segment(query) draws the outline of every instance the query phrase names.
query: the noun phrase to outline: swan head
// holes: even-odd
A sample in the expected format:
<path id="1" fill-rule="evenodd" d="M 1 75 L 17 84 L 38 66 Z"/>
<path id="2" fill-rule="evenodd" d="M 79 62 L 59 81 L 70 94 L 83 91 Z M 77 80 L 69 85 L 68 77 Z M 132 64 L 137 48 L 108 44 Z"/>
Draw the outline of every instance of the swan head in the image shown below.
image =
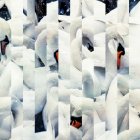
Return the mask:
<path id="1" fill-rule="evenodd" d="M 11 30 L 9 25 L 4 19 L 0 18 L 0 49 L 1 61 L 4 61 L 1 59 L 7 58 L 7 56 L 8 54 L 6 53 L 9 53 L 8 49 L 9 43 L 10 45 L 11 35 Z"/>
<path id="2" fill-rule="evenodd" d="M 125 50 L 123 46 L 119 43 L 118 45 L 117 52 L 117 68 L 120 69 L 121 61 L 122 54 L 123 55 L 125 55 Z"/>
<path id="3" fill-rule="evenodd" d="M 117 66 L 118 71 L 121 67 L 121 63 L 123 62 L 122 55 L 123 57 L 126 53 L 125 49 L 126 49 L 123 43 L 119 42 L 118 40 L 114 39 L 115 40 L 110 40 L 109 44 L 108 45 L 109 50 L 108 50 L 112 58 L 116 61 L 117 65 Z"/>

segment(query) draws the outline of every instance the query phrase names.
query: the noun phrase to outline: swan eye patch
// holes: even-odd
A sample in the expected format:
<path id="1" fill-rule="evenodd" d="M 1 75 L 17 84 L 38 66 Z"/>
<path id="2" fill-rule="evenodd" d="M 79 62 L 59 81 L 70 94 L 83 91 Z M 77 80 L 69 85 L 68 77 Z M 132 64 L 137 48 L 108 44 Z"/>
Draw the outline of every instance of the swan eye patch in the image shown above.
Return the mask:
<path id="1" fill-rule="evenodd" d="M 118 45 L 117 52 L 121 52 L 122 50 L 122 55 L 125 55 L 125 50 L 123 46 L 119 43 Z"/>
<path id="2" fill-rule="evenodd" d="M 84 46 L 85 47 L 91 52 L 95 51 L 94 50 L 94 47 L 92 43 L 88 38 L 89 37 L 83 37 L 82 40 L 82 42 Z"/>
<path id="3" fill-rule="evenodd" d="M 87 47 L 90 52 L 93 52 L 94 51 L 94 47 L 93 49 L 92 45 L 89 44 L 91 43 L 87 43 Z"/>
<path id="4" fill-rule="evenodd" d="M 1 46 L 1 51 L 2 55 L 5 55 L 6 46 L 9 44 L 9 40 L 7 36 L 5 36 L 5 39 L 0 42 Z"/>

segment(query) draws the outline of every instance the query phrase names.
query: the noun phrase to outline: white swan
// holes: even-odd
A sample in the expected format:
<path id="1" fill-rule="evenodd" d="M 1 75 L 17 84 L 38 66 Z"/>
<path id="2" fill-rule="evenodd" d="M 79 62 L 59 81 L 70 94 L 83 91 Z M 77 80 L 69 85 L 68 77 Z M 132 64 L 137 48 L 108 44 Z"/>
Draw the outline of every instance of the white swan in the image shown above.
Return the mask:
<path id="1" fill-rule="evenodd" d="M 140 111 L 140 102 L 139 104 L 140 98 L 139 93 L 140 89 L 133 89 L 135 90 L 130 90 L 130 102 L 131 106 L 133 106 L 139 113 Z"/>
<path id="2" fill-rule="evenodd" d="M 3 71 L 0 78 L 0 81 L 3 81 L 1 85 L 1 89 L 0 87 L 1 92 L 0 96 L 13 96 L 13 95 L 15 96 L 21 100 L 22 100 L 23 96 L 22 98 L 22 86 L 23 82 L 22 73 L 21 69 L 14 63 L 13 62 L 9 62 Z M 16 82 L 15 80 L 16 78 Z"/>
<path id="3" fill-rule="evenodd" d="M 1 136 L 0 134 L 0 139 L 9 139 L 11 135 L 11 129 L 16 127 L 22 124 L 23 118 L 23 114 L 22 105 L 21 103 L 17 98 L 13 97 L 12 98 L 6 97 L 7 98 L 2 98 L 1 102 L 0 105 L 1 103 L 0 112 L 0 124 L 1 122 L 0 128 L 1 132 L 0 130 Z"/>
<path id="4" fill-rule="evenodd" d="M 129 54 L 130 58 L 129 62 L 130 68 L 129 67 L 130 71 L 130 88 L 133 89 L 139 89 L 140 87 L 138 83 L 140 82 L 138 82 L 139 80 L 138 76 L 139 74 L 139 53 L 138 55 L 139 49 L 139 45 L 138 45 L 140 41 L 139 40 L 139 36 L 138 34 L 140 30 L 140 23 L 136 21 L 135 22 L 131 22 L 130 20 L 130 31 L 129 35 L 130 33 L 129 37 L 130 35 L 129 39 L 129 43 L 131 47 L 130 46 L 130 51 L 131 53 Z M 135 19 L 139 19 L 138 18 L 134 16 Z"/>
<path id="5" fill-rule="evenodd" d="M 126 44 L 127 44 L 126 41 L 123 41 L 124 38 L 120 37 L 123 36 L 128 36 L 128 29 L 127 25 L 123 24 L 116 24 L 118 25 L 113 25 L 107 28 L 107 32 L 105 33 L 107 33 L 106 50 L 107 54 L 106 57 L 106 61 L 109 63 L 106 63 L 106 78 L 105 82 L 106 84 L 104 88 L 105 91 L 107 91 L 111 81 L 112 81 L 112 79 L 117 73 L 117 69 L 118 69 L 122 70 L 120 69 L 127 68 L 128 66 L 128 55 L 129 51 L 125 48 L 123 47 L 127 47 Z M 124 51 L 122 50 L 123 51 L 118 50 L 120 44 L 121 45 L 124 50 L 126 54 L 125 55 L 126 59 L 125 57 L 124 59 L 121 53 Z M 120 43 L 119 45 L 117 42 L 112 40 L 113 38 L 118 40 L 117 41 Z"/>
<path id="6" fill-rule="evenodd" d="M 83 78 L 83 92 L 85 96 L 85 97 L 92 98 L 96 97 L 101 95 L 101 88 L 99 80 L 95 74 L 94 71 L 94 61 L 91 59 L 84 59 L 82 63 L 83 69 L 82 68 Z"/>
<path id="7" fill-rule="evenodd" d="M 58 48 L 57 47 L 57 33 L 58 35 L 57 30 L 57 24 L 48 24 L 47 29 L 41 32 L 38 37 L 35 43 L 35 47 L 36 53 L 41 59 L 44 64 L 46 65 L 46 62 L 48 62 L 47 66 L 52 65 L 56 63 L 54 56 L 53 52 L 54 53 Z M 46 55 L 47 54 L 50 56 L 46 57 Z"/>
<path id="8" fill-rule="evenodd" d="M 10 134 L 12 126 L 11 123 L 12 125 L 12 119 L 11 114 L 10 110 L 11 112 L 11 103 L 10 105 L 11 101 L 10 98 L 1 98 L 0 101 L 0 107 L 1 105 L 0 110 L 0 139 L 8 139 L 10 138 Z"/>
<path id="9" fill-rule="evenodd" d="M 58 91 L 56 90 L 59 90 L 55 87 L 52 87 L 50 91 L 48 92 L 47 97 L 48 100 L 45 105 L 43 111 L 43 119 L 45 128 L 47 131 L 48 122 L 51 121 L 52 128 L 55 129 L 55 133 L 57 131 L 58 123 L 57 125 L 58 119 Z"/>
<path id="10" fill-rule="evenodd" d="M 39 68 L 36 74 L 37 74 L 39 75 L 35 78 L 41 79 L 43 81 L 39 83 L 37 81 L 35 91 L 36 101 L 35 114 L 39 113 L 44 107 L 46 103 L 47 99 L 47 94 L 49 94 L 49 93 L 51 89 L 51 88 L 59 86 L 58 85 L 58 74 L 56 73 L 52 73 L 47 76 L 46 74 L 46 70 L 43 70 L 42 67 L 39 71 Z"/>
<path id="11" fill-rule="evenodd" d="M 113 80 L 110 86 L 107 97 L 106 104 L 106 111 L 107 119 L 106 117 L 107 125 L 107 129 L 110 130 L 114 129 L 119 130 L 122 124 L 122 122 L 128 110 L 128 104 L 129 94 L 125 94 L 127 95 L 121 97 L 119 100 L 118 96 L 120 93 L 118 92 L 117 85 L 117 75 Z M 117 126 L 118 128 L 118 129 L 116 128 Z"/>
<path id="12" fill-rule="evenodd" d="M 12 46 L 10 42 L 11 38 L 11 31 L 9 26 L 5 20 L 1 19 L 0 18 L 0 23 L 2 28 L 0 29 L 1 31 L 1 42 L 5 42 L 1 44 L 1 71 L 0 69 L 1 73 L 0 80 L 3 81 L 1 85 L 1 96 L 9 96 L 7 95 L 13 96 L 13 95 L 20 99 L 22 99 L 22 84 L 23 80 L 22 71 L 16 64 L 11 61 L 11 54 L 12 56 L 11 50 Z M 5 40 L 5 37 L 7 37 L 7 40 Z"/>
<path id="13" fill-rule="evenodd" d="M 34 121 L 35 109 L 35 92 L 33 91 L 23 91 L 23 109 L 24 117 L 24 121 Z M 30 112 L 31 113 L 26 113 L 26 112 Z"/>

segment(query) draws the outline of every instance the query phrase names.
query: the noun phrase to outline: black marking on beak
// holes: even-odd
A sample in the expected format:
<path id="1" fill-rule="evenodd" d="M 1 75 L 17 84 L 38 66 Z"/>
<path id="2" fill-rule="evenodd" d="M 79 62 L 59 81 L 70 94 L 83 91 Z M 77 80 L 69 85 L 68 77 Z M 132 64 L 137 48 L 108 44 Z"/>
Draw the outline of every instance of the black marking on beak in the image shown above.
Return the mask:
<path id="1" fill-rule="evenodd" d="M 9 40 L 7 36 L 6 35 L 4 40 L 0 42 L 1 44 L 1 51 L 2 55 L 5 55 L 6 46 L 9 44 Z"/>
<path id="2" fill-rule="evenodd" d="M 58 63 L 58 51 L 57 49 L 54 53 L 54 57 L 57 63 Z"/>
<path id="3" fill-rule="evenodd" d="M 74 121 L 75 120 L 81 123 L 82 123 L 82 116 L 78 117 L 71 116 L 71 121 Z"/>
<path id="4" fill-rule="evenodd" d="M 94 48 L 93 44 L 89 39 L 89 38 L 84 36 L 82 39 L 82 42 L 85 47 L 87 47 L 87 49 L 91 52 L 95 51 L 94 50 Z"/>
<path id="5" fill-rule="evenodd" d="M 122 55 L 125 55 L 125 50 L 123 46 L 119 43 L 118 45 L 117 52 L 123 51 L 121 52 L 123 52 Z"/>
<path id="6" fill-rule="evenodd" d="M 138 116 L 140 119 L 140 113 L 138 111 Z"/>

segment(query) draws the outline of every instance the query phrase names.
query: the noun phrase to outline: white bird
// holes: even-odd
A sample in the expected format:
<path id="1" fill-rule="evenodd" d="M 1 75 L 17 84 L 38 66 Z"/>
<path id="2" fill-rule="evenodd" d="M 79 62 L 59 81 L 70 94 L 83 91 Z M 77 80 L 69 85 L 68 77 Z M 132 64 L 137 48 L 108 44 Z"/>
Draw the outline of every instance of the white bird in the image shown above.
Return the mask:
<path id="1" fill-rule="evenodd" d="M 94 98 L 101 95 L 101 88 L 99 79 L 97 77 L 94 72 L 94 61 L 91 59 L 84 59 L 82 63 L 83 69 L 82 68 L 83 77 L 82 75 L 83 79 L 83 92 L 84 96 L 90 98 Z"/>
<path id="2" fill-rule="evenodd" d="M 0 139 L 9 139 L 10 137 L 11 130 L 12 126 L 12 122 L 11 107 L 11 102 L 10 98 L 1 98 L 0 101 Z"/>
<path id="3" fill-rule="evenodd" d="M 55 24 L 51 23 L 53 24 L 48 24 L 47 29 L 42 31 L 39 35 L 35 43 L 35 48 L 37 56 L 39 56 L 41 60 L 44 64 L 45 66 L 47 61 L 49 63 L 47 64 L 48 66 L 52 65 L 56 63 L 54 56 L 54 52 L 58 49 L 57 44 L 57 34 L 58 36 L 57 28 L 57 24 Z M 48 57 L 46 57 L 46 54 L 48 54 Z"/>
<path id="4" fill-rule="evenodd" d="M 140 101 L 139 103 L 140 99 L 139 91 L 140 91 L 139 89 L 133 89 L 135 90 L 130 90 L 129 92 L 130 98 L 130 102 L 131 106 L 133 106 L 139 113 L 140 111 Z"/>
<path id="5" fill-rule="evenodd" d="M 15 97 L 10 98 L 8 97 L 4 98 L 3 98 L 0 103 L 1 104 L 0 111 L 0 128 L 1 132 L 0 130 L 1 136 L 0 134 L 0 139 L 9 139 L 11 135 L 11 129 L 16 127 L 22 124 L 23 118 L 23 114 L 22 105 L 20 101 Z"/>

